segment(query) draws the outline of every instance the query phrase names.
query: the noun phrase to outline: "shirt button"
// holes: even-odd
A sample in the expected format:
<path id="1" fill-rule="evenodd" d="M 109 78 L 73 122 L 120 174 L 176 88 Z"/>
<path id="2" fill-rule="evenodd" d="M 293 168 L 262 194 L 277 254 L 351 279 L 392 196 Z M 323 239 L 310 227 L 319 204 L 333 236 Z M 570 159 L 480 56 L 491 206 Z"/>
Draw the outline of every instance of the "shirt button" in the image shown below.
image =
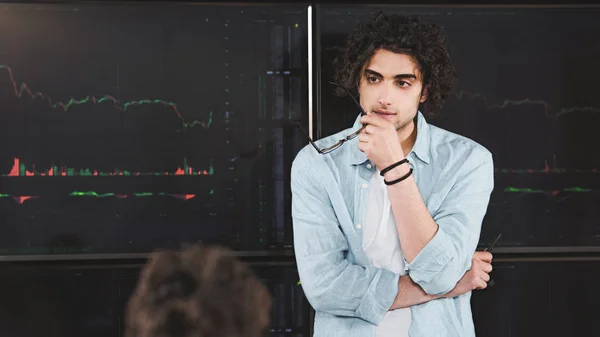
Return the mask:
<path id="1" fill-rule="evenodd" d="M 356 224 L 355 228 L 356 226 L 356 229 L 361 229 L 362 226 L 360 224 Z"/>
<path id="2" fill-rule="evenodd" d="M 366 166 L 369 170 L 370 168 L 371 170 L 372 166 L 371 164 L 367 164 Z"/>
<path id="3" fill-rule="evenodd" d="M 367 189 L 368 185 L 365 183 L 363 183 L 362 186 L 363 189 Z"/>

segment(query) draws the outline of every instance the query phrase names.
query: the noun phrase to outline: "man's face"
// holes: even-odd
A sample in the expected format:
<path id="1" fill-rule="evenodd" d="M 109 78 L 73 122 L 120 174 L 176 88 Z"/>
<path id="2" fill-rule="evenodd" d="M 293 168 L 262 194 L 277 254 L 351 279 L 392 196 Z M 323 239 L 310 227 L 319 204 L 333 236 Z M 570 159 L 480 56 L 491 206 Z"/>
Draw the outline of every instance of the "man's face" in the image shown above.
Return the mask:
<path id="1" fill-rule="evenodd" d="M 376 114 L 392 122 L 398 131 L 411 124 L 417 112 L 419 104 L 427 99 L 426 90 L 422 90 L 422 77 L 417 64 L 412 57 L 404 54 L 399 54 L 384 50 L 377 50 L 371 59 L 363 69 L 359 86 L 360 103 L 367 114 Z"/>

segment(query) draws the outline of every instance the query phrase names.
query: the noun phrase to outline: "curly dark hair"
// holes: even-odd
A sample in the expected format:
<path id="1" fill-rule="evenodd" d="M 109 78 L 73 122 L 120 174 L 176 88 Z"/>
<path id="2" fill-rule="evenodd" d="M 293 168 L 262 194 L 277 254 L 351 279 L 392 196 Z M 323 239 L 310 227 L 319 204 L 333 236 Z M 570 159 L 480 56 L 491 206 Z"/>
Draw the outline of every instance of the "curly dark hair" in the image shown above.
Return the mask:
<path id="1" fill-rule="evenodd" d="M 270 293 L 245 263 L 237 260 L 228 249 L 216 246 L 193 246 L 179 252 L 171 251 L 161 251 L 154 254 L 142 272 L 136 288 L 127 305 L 125 323 L 126 328 L 125 337 L 258 337 L 264 335 L 269 323 L 271 304 Z"/>
<path id="2" fill-rule="evenodd" d="M 346 46 L 338 57 L 334 61 L 335 72 L 334 81 L 342 87 L 351 92 L 358 88 L 361 79 L 363 68 L 378 49 L 409 55 L 415 59 L 423 76 L 423 84 L 429 91 L 428 98 L 423 105 L 423 113 L 430 117 L 439 115 L 456 79 L 455 67 L 451 61 L 448 50 L 446 37 L 441 26 L 427 23 L 420 16 L 402 16 L 380 12 L 370 20 L 361 24 L 349 35 Z M 335 94 L 342 96 L 346 94 L 344 90 L 336 87 Z"/>

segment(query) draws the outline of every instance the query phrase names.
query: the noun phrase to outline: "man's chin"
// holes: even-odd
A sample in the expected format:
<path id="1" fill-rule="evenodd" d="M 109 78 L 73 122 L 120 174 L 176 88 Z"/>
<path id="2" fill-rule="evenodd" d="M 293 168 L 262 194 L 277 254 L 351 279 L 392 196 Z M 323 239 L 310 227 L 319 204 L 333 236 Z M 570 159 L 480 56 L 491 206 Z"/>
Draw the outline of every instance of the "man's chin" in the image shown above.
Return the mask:
<path id="1" fill-rule="evenodd" d="M 396 121 L 394 124 L 396 131 L 398 131 L 398 132 L 411 126 L 414 122 L 413 120 L 408 120 L 410 121 L 402 121 L 404 122 Z"/>

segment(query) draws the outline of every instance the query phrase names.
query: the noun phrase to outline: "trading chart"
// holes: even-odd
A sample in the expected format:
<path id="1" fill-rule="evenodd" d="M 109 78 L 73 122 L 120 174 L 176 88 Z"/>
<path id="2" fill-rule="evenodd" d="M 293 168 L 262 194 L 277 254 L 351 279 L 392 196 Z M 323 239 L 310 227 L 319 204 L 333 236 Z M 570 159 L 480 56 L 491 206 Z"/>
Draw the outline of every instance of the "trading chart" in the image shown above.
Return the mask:
<path id="1" fill-rule="evenodd" d="M 54 5 L 1 5 L 0 10 L 0 206 L 2 234 L 0 254 L 93 253 L 147 252 L 159 247 L 178 247 L 182 244 L 200 242 L 218 243 L 244 250 L 288 246 L 291 242 L 287 175 L 293 156 L 303 144 L 301 135 L 289 121 L 306 122 L 307 87 L 306 82 L 306 8 L 302 6 L 222 6 L 162 4 Z"/>
<path id="2" fill-rule="evenodd" d="M 426 20 L 443 25 L 449 39 L 451 56 L 456 64 L 459 78 L 454 91 L 448 101 L 442 118 L 428 119 L 430 123 L 471 138 L 483 145 L 493 153 L 496 170 L 495 187 L 484 223 L 481 239 L 483 245 L 490 244 L 497 235 L 503 233 L 497 246 L 596 246 L 600 245 L 600 152 L 594 149 L 599 144 L 597 128 L 600 123 L 600 100 L 595 93 L 595 83 L 600 74 L 600 45 L 596 42 L 600 26 L 600 10 L 589 8 L 462 8 L 442 7 L 414 8 L 391 6 L 383 9 L 394 13 L 423 15 Z M 349 99 L 332 97 L 333 87 L 326 84 L 332 75 L 332 62 L 348 34 L 360 22 L 368 19 L 381 8 L 362 6 L 343 8 L 323 6 L 320 18 L 322 97 L 321 115 L 324 136 L 351 126 L 358 113 Z"/>

